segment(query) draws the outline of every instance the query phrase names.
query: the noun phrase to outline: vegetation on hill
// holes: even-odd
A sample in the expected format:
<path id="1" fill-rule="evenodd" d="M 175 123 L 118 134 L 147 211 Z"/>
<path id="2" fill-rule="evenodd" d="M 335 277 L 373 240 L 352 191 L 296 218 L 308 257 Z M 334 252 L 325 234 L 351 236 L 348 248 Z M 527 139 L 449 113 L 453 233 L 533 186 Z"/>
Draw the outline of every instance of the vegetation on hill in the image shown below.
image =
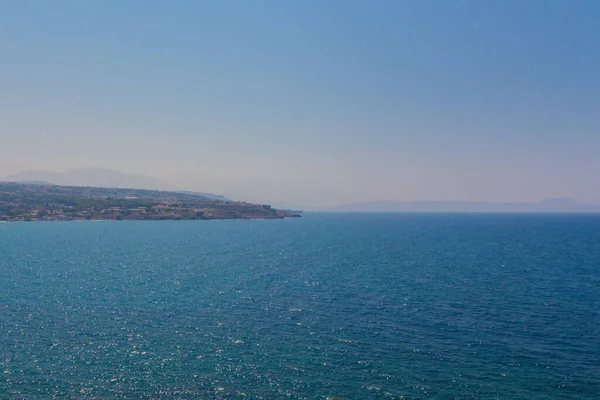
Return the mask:
<path id="1" fill-rule="evenodd" d="M 298 214 L 277 210 L 268 205 L 259 205 L 243 202 L 224 201 L 212 199 L 198 194 L 149 190 L 69 186 L 0 182 L 0 221 L 47 221 L 70 220 L 156 220 L 237 219 L 276 219 L 299 216 Z"/>

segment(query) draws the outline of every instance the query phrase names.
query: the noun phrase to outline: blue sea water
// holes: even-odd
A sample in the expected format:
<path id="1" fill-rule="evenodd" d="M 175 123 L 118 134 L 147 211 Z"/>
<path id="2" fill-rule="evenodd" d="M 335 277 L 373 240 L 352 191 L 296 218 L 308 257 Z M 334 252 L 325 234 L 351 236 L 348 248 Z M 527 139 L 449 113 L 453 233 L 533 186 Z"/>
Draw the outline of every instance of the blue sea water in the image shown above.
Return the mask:
<path id="1" fill-rule="evenodd" d="M 11 223 L 0 224 L 0 398 L 179 399 L 484 399 L 600 399 L 600 215 L 308 214 L 302 219 L 259 221 L 142 221 Z"/>

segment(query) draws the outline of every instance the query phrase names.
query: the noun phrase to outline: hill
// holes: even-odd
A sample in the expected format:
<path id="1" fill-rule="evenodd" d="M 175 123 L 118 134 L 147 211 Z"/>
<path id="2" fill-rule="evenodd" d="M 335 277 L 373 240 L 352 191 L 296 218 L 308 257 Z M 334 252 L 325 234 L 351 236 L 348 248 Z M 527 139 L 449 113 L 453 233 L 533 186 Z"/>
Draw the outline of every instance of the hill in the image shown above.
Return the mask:
<path id="1" fill-rule="evenodd" d="M 5 177 L 3 180 L 8 181 L 26 183 L 51 184 L 69 186 L 85 186 L 115 188 L 130 188 L 154 190 L 177 191 L 183 193 L 200 195 L 214 200 L 227 201 L 232 201 L 224 196 L 212 193 L 186 191 L 182 191 L 174 185 L 164 181 L 149 176 L 124 173 L 116 170 L 96 168 L 87 168 L 85 169 L 77 169 L 64 172 L 30 171 L 23 171 L 13 175 Z"/>
<path id="2" fill-rule="evenodd" d="M 176 219 L 275 219 L 300 216 L 295 214 L 277 210 L 268 205 L 260 205 L 242 202 L 216 200 L 199 194 L 152 190 L 71 186 L 66 186 L 37 183 L 0 182 L 0 221 L 65 220 L 153 220 Z"/>
<path id="3" fill-rule="evenodd" d="M 44 182 L 58 185 L 73 186 L 83 186 L 106 187 L 146 189 L 157 190 L 177 190 L 178 188 L 171 184 L 155 178 L 143 175 L 129 174 L 109 169 L 85 168 L 87 169 L 77 169 L 64 172 L 30 171 L 25 171 L 3 178 L 7 181 L 26 182 Z"/>
<path id="4" fill-rule="evenodd" d="M 177 191 L 177 193 L 188 194 L 193 195 L 197 195 L 208 198 L 213 200 L 222 201 L 234 201 L 229 198 L 222 195 L 217 195 L 217 194 L 201 192 L 189 191 Z"/>

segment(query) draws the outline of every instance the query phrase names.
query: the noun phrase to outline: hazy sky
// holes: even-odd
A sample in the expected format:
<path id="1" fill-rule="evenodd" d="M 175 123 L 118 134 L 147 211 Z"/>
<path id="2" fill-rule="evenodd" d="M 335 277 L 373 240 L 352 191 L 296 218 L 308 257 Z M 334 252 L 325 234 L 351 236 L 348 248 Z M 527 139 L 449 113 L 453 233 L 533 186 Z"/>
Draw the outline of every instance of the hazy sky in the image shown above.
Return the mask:
<path id="1" fill-rule="evenodd" d="M 555 196 L 570 196 L 582 202 L 600 203 L 600 1 L 552 0 L 504 1 L 279 1 L 44 1 L 0 0 L 0 176 L 31 169 L 55 171 L 86 167 L 103 167 L 154 176 L 188 189 L 245 195 L 303 206 L 325 206 L 351 201 L 382 199 L 415 200 L 419 199 L 533 201 Z"/>

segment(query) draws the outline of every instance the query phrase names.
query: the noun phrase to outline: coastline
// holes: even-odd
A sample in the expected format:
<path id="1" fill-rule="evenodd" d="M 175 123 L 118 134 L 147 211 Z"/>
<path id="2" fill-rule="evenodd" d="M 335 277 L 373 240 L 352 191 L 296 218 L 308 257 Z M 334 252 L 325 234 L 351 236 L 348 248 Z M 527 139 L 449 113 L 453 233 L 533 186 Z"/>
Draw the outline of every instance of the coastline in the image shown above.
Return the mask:
<path id="1" fill-rule="evenodd" d="M 299 213 L 286 210 L 278 210 L 267 204 L 255 204 L 237 201 L 222 201 L 195 194 L 149 190 L 49 185 L 29 184 L 9 182 L 0 182 L 0 221 L 6 222 L 31 221 L 95 221 L 118 220 L 207 220 L 280 219 L 302 217 Z"/>

